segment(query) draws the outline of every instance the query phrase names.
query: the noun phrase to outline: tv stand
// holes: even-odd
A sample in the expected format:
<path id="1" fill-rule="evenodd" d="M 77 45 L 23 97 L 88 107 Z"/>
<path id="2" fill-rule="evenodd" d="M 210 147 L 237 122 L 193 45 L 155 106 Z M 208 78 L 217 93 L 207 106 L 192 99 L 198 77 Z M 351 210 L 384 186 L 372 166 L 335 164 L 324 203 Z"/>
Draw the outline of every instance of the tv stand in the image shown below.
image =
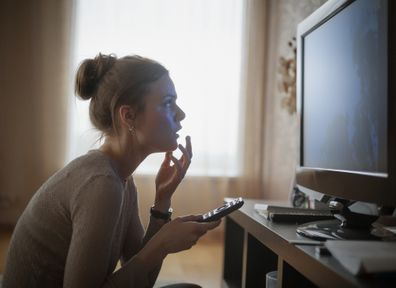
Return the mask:
<path id="1" fill-rule="evenodd" d="M 225 222 L 224 257 L 222 288 L 237 287 L 265 287 L 267 272 L 277 270 L 278 279 L 277 287 L 395 287 L 394 278 L 378 277 L 355 277 L 350 273 L 333 257 L 329 255 L 317 255 L 315 247 L 323 245 L 320 241 L 311 240 L 301 236 L 296 233 L 297 224 L 287 223 L 279 223 L 267 220 L 254 210 L 254 204 L 258 203 L 265 204 L 276 204 L 269 202 L 249 199 L 245 199 L 245 204 L 239 210 L 235 211 L 226 217 Z"/>

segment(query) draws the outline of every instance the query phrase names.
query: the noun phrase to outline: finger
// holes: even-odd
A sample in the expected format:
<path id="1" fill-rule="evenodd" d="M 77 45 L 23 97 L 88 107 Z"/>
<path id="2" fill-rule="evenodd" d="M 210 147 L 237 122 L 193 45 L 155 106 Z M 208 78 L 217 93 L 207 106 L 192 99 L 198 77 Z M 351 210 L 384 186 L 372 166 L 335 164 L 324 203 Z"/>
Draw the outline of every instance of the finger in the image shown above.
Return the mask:
<path id="1" fill-rule="evenodd" d="M 192 150 L 191 138 L 190 136 L 186 136 L 185 141 L 186 139 L 186 148 L 190 156 L 190 160 L 191 159 L 193 155 Z"/>
<path id="2" fill-rule="evenodd" d="M 167 167 L 171 166 L 170 165 L 171 160 L 172 152 L 166 152 L 165 155 L 165 157 L 161 165 Z"/>
<path id="3" fill-rule="evenodd" d="M 189 215 L 185 216 L 181 216 L 180 218 L 183 222 L 194 221 L 194 222 L 200 219 L 201 219 L 202 216 L 200 215 Z"/>
<path id="4" fill-rule="evenodd" d="M 185 147 L 184 147 L 180 144 L 179 143 L 179 148 L 182 152 L 184 154 L 180 157 L 179 162 L 180 160 L 183 164 L 184 168 L 188 168 L 191 162 L 191 158 L 189 153 Z"/>
<path id="5" fill-rule="evenodd" d="M 207 231 L 211 230 L 219 226 L 221 222 L 221 220 L 217 220 L 217 221 L 208 222 L 202 223 L 200 223 L 203 227 L 204 230 Z"/>
<path id="6" fill-rule="evenodd" d="M 209 230 L 211 230 L 217 227 L 221 224 L 221 220 L 216 220 L 218 221 L 214 221 L 206 224 L 212 224 L 207 226 L 209 226 Z"/>
<path id="7" fill-rule="evenodd" d="M 171 161 L 173 162 L 175 167 L 179 174 L 182 174 L 180 175 L 184 176 L 183 170 L 179 160 L 172 155 L 171 156 Z"/>
<path id="8" fill-rule="evenodd" d="M 178 143 L 178 147 L 181 151 L 183 155 L 180 157 L 180 161 L 183 157 L 183 156 L 188 159 L 192 158 L 190 156 L 190 155 L 188 151 L 183 145 L 179 144 Z"/>
<path id="9" fill-rule="evenodd" d="M 198 234 L 200 238 L 201 237 L 205 234 L 210 230 L 214 229 L 214 228 L 218 227 L 221 222 L 222 221 L 218 220 L 217 221 L 201 223 L 202 222 L 196 222 L 197 225 L 199 225 L 199 227 L 197 227 L 197 236 Z"/>

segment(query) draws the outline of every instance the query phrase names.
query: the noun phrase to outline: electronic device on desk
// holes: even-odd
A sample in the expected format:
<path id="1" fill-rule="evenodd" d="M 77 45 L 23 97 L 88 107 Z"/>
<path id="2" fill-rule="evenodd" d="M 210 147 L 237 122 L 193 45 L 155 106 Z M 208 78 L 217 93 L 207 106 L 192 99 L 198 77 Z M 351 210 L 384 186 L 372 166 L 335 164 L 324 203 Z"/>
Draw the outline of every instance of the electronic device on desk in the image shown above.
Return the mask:
<path id="1" fill-rule="evenodd" d="M 382 213 L 372 216 L 353 212 L 351 204 L 358 206 L 365 202 L 376 205 L 384 211 L 389 207 L 390 213 L 396 206 L 396 54 L 396 16 L 396 1 L 384 0 L 373 1 L 369 0 L 350 1 L 346 0 L 330 0 L 297 26 L 297 111 L 300 124 L 300 145 L 298 166 L 296 170 L 296 183 L 300 190 L 308 194 L 313 191 L 332 197 L 333 205 L 342 205 L 336 219 L 307 224 L 298 228 L 298 232 L 305 236 L 324 239 L 371 239 L 370 228 L 372 222 Z"/>

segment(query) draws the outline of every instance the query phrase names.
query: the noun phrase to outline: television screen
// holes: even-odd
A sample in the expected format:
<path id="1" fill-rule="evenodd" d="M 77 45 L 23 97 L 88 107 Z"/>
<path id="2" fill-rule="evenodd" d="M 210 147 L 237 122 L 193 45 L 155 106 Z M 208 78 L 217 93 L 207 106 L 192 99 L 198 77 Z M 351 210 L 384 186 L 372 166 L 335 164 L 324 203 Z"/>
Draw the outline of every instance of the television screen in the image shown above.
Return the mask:
<path id="1" fill-rule="evenodd" d="M 303 63 L 302 68 L 303 78 L 302 159 L 302 166 L 309 167 L 347 171 L 381 173 L 387 173 L 387 99 L 388 95 L 387 46 L 387 16 L 386 1 L 359 0 L 353 2 L 334 17 L 327 19 L 325 23 L 312 30 L 303 37 Z"/>
<path id="2" fill-rule="evenodd" d="M 314 194 L 318 192 L 327 196 L 353 201 L 369 202 L 378 205 L 396 206 L 396 100 L 395 96 L 396 34 L 396 2 L 389 0 L 329 0 L 297 26 L 297 110 L 299 118 L 299 132 L 300 148 L 296 170 L 296 185 L 304 192 Z"/>

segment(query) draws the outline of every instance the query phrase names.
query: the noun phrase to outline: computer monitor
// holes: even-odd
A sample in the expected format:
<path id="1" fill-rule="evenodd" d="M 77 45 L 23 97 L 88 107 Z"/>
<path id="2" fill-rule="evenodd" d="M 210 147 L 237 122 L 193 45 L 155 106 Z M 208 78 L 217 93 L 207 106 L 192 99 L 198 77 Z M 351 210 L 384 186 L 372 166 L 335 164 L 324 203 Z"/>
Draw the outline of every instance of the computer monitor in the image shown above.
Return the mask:
<path id="1" fill-rule="evenodd" d="M 348 200 L 368 202 L 383 206 L 396 207 L 396 86 L 395 69 L 396 55 L 395 34 L 396 28 L 395 13 L 396 1 L 386 0 L 330 0 L 298 25 L 297 34 L 297 111 L 300 123 L 300 149 L 298 165 L 296 172 L 296 185 L 302 189 L 307 188 L 329 196 Z"/>

